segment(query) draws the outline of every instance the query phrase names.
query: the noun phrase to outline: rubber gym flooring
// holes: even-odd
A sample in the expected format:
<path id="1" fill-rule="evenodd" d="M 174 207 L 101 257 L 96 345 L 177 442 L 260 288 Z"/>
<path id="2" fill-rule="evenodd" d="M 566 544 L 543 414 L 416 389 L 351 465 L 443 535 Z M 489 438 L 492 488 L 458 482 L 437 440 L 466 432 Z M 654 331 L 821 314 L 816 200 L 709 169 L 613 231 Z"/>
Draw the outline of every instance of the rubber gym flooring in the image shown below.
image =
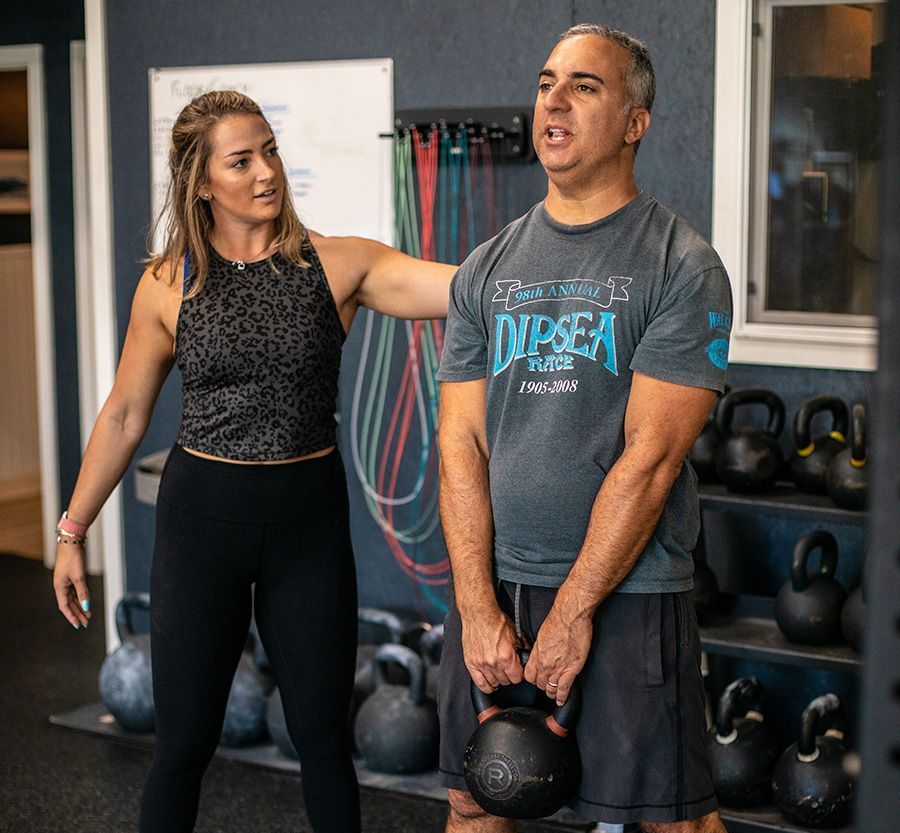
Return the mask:
<path id="1" fill-rule="evenodd" d="M 90 579 L 94 620 L 87 630 L 75 631 L 58 613 L 52 593 L 51 573 L 40 562 L 0 553 L 0 828 L 0 832 L 56 833 L 65 830 L 123 833 L 136 830 L 140 793 L 151 755 L 149 750 L 50 725 L 47 717 L 98 700 L 97 675 L 104 656 L 102 580 Z M 204 780 L 196 833 L 305 833 L 311 830 L 305 818 L 298 776 L 270 771 L 215 758 Z M 362 794 L 363 830 L 367 833 L 442 833 L 446 816 L 445 802 L 363 787 Z M 585 827 L 532 823 L 520 825 L 521 833 L 570 833 Z"/>

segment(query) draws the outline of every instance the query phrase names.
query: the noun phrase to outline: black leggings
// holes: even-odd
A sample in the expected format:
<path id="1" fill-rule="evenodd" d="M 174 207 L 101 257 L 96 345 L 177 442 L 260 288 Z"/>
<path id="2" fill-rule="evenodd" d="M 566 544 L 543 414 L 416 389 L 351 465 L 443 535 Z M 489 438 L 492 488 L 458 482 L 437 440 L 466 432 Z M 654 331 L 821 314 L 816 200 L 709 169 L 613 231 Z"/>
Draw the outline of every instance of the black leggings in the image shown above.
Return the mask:
<path id="1" fill-rule="evenodd" d="M 252 609 L 282 696 L 288 729 L 300 757 L 306 811 L 313 829 L 322 833 L 355 833 L 360 830 L 359 799 L 348 728 L 348 713 L 353 686 L 357 636 L 355 566 L 350 542 L 346 482 L 339 453 L 294 463 L 239 465 L 198 458 L 176 445 L 166 463 L 158 495 L 156 543 L 151 575 L 151 649 L 156 718 L 156 746 L 142 801 L 140 833 L 189 833 L 194 827 L 202 776 L 217 746 L 231 681 L 246 640 Z"/>

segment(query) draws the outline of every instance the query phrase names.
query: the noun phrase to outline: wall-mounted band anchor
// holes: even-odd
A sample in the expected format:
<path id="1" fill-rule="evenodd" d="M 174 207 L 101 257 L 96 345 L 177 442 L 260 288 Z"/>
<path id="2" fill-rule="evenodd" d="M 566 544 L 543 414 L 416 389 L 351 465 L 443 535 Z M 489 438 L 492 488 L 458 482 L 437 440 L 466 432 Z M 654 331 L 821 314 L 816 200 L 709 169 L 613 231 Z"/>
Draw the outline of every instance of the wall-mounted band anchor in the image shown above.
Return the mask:
<path id="1" fill-rule="evenodd" d="M 454 108 L 436 109 L 414 109 L 397 111 L 395 119 L 395 133 L 381 134 L 382 138 L 392 138 L 399 132 L 417 129 L 427 143 L 435 131 L 446 130 L 456 139 L 460 130 L 465 130 L 472 143 L 491 141 L 507 161 L 530 161 L 534 156 L 530 132 L 530 118 L 526 109 L 520 108 Z"/>

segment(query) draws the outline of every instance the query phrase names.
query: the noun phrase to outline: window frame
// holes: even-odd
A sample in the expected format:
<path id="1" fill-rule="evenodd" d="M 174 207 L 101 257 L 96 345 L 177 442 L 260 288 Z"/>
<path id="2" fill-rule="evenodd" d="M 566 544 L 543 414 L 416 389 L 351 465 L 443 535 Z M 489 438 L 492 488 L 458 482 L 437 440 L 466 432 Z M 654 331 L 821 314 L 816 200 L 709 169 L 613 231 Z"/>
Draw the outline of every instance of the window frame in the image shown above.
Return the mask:
<path id="1" fill-rule="evenodd" d="M 877 358 L 877 326 L 836 326 L 823 323 L 807 323 L 748 320 L 751 307 L 748 291 L 751 264 L 765 258 L 759 246 L 763 235 L 753 238 L 754 188 L 759 188 L 758 179 L 768 180 L 765 163 L 754 169 L 754 162 L 763 147 L 761 162 L 767 161 L 768 135 L 754 134 L 754 111 L 769 101 L 769 90 L 764 91 L 764 101 L 754 101 L 755 6 L 771 11 L 772 0 L 716 0 L 716 56 L 713 181 L 712 242 L 730 274 L 734 299 L 733 325 L 729 361 L 741 363 L 860 370 L 875 370 Z M 830 0 L 778 0 L 778 5 L 823 5 Z M 759 210 L 765 222 L 766 204 L 763 200 Z M 761 70 L 763 78 L 770 76 L 768 63 Z M 762 123 L 768 125 L 768 113 Z"/>

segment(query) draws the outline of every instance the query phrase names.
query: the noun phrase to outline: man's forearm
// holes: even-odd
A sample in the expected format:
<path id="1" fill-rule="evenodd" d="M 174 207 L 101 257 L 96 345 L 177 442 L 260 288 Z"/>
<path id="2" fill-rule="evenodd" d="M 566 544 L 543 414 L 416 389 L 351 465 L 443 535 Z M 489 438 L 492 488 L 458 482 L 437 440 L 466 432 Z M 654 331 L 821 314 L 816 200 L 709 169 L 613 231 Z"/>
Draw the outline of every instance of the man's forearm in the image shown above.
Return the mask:
<path id="1" fill-rule="evenodd" d="M 585 539 L 578 557 L 559 592 L 554 606 L 568 617 L 575 618 L 583 617 L 592 618 L 597 607 L 629 573 L 646 546 L 659 520 L 672 485 L 683 463 L 669 459 L 646 460 L 636 451 L 627 449 L 610 470 L 595 498 Z"/>
<path id="2" fill-rule="evenodd" d="M 472 609 L 482 609 L 487 605 L 496 605 L 493 589 L 492 567 L 493 523 L 490 496 L 487 458 L 474 439 L 470 440 L 442 441 L 440 473 L 441 482 L 440 501 L 442 527 L 450 559 L 457 605 L 464 617 Z"/>

